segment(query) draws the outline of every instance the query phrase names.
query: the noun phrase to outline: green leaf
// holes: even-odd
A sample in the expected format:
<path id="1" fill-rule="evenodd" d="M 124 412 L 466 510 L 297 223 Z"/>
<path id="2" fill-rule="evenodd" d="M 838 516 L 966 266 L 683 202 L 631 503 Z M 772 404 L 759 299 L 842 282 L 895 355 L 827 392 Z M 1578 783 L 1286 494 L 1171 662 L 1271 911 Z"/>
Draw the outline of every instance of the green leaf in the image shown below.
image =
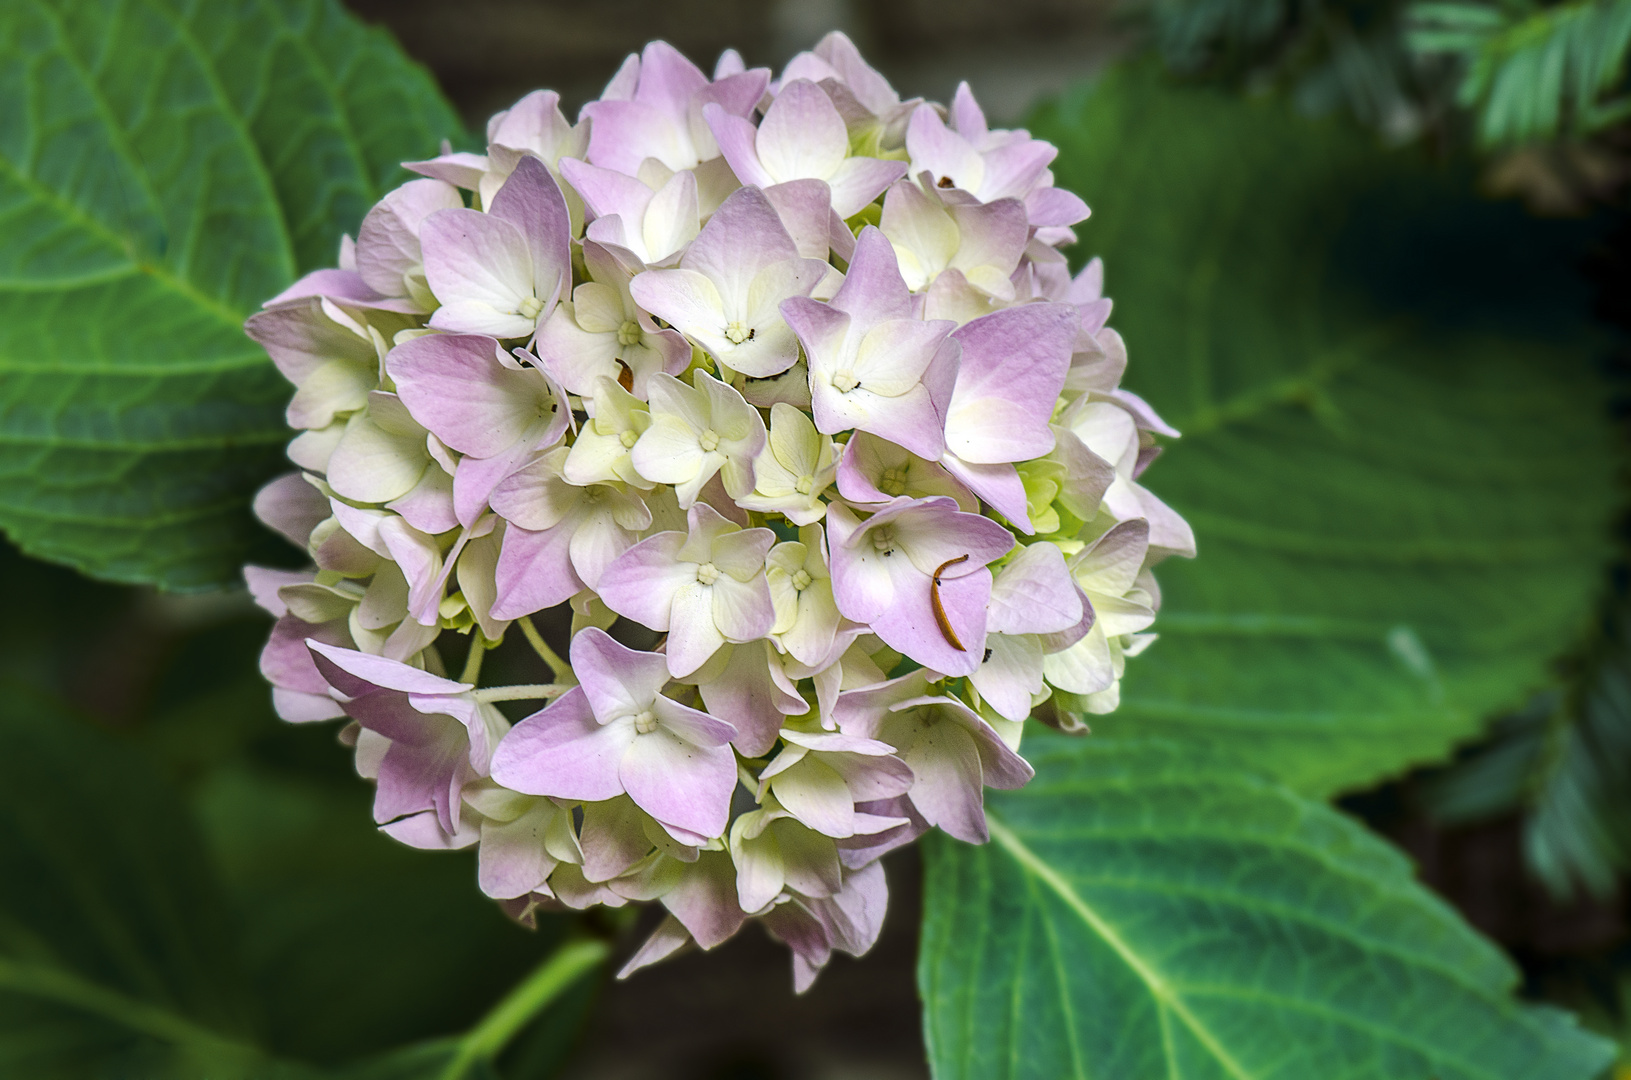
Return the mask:
<path id="1" fill-rule="evenodd" d="M 106 578 L 191 590 L 228 584 L 246 556 L 268 541 L 247 510 L 252 491 L 280 467 L 288 389 L 263 352 L 242 334 L 242 319 L 306 270 L 333 262 L 338 241 L 386 187 L 405 177 L 398 162 L 428 154 L 459 130 L 456 118 L 428 78 L 381 31 L 365 29 L 331 0 L 11 0 L 0 8 L 0 251 L 0 526 L 25 550 Z"/>
<path id="2" fill-rule="evenodd" d="M 0 1075 L 71 1080 L 102 1075 L 236 1078 L 269 1075 L 271 1067 L 252 1046 L 253 1012 L 234 969 L 235 943 L 224 917 L 226 910 L 186 811 L 151 777 L 151 766 L 131 747 L 87 728 L 47 700 L 12 688 L 0 696 L 0 736 L 7 749 L 0 757 Z"/>
<path id="3" fill-rule="evenodd" d="M 1586 627 L 1608 553 L 1618 454 L 1594 360 L 1584 288 L 1572 267 L 1591 227 L 1529 222 L 1517 207 L 1473 201 L 1463 172 L 1435 169 L 1411 153 L 1384 154 L 1362 132 L 1294 117 L 1283 104 L 1165 88 L 1146 71 L 1127 71 L 1067 98 L 1038 119 L 1037 133 L 1061 145 L 1056 178 L 1095 207 L 1078 250 L 1104 256 L 1114 319 L 1132 354 L 1127 381 L 1184 433 L 1141 479 L 1193 522 L 1200 557 L 1161 564 L 1161 641 L 1128 666 L 1120 712 L 1093 721 L 1103 735 L 1161 735 L 1232 748 L 1303 791 L 1319 794 L 1356 787 L 1444 753 L 1498 709 L 1515 706 L 1549 681 L 1548 666 Z"/>
<path id="4" fill-rule="evenodd" d="M 991 843 L 977 848 L 939 837 L 929 844 L 919 974 L 932 1067 L 938 1080 L 1162 1076 L 1232 1080 L 1388 1078 L 1593 1080 L 1613 1051 L 1556 1010 L 1522 1005 L 1511 997 L 1518 975 L 1506 959 L 1414 881 L 1403 856 L 1332 809 L 1177 744 L 1043 737 L 1031 746 L 1038 775 L 1025 790 L 990 796 Z"/>

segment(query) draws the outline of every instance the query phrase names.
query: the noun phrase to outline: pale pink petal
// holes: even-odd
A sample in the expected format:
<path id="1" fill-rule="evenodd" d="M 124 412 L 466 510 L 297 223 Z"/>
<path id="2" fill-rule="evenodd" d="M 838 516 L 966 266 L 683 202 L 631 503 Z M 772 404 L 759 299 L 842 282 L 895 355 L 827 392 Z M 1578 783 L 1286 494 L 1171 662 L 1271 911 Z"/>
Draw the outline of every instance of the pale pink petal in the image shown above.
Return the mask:
<path id="1" fill-rule="evenodd" d="M 1074 627 L 1083 618 L 1083 608 L 1061 550 L 1052 543 L 1038 543 L 1025 548 L 1000 570 L 993 585 L 989 606 L 988 628 L 992 633 L 1005 634 L 1059 633 Z"/>
<path id="2" fill-rule="evenodd" d="M 728 818 L 731 793 L 737 782 L 735 756 L 728 747 L 703 747 L 687 742 L 659 727 L 648 734 L 636 735 L 622 756 L 619 772 L 620 783 L 637 805 L 658 820 L 704 836 L 715 837 L 724 833 Z"/>
<path id="3" fill-rule="evenodd" d="M 512 223 L 468 208 L 439 211 L 426 219 L 420 229 L 427 283 L 442 305 L 432 316 L 430 326 L 455 333 L 487 334 L 505 338 L 524 337 L 534 330 L 537 320 L 518 314 L 523 301 L 534 294 L 533 261 L 525 235 Z"/>
<path id="4" fill-rule="evenodd" d="M 443 678 L 399 662 L 349 649 L 333 646 L 314 640 L 309 643 L 317 664 L 330 685 L 351 698 L 379 688 L 418 694 L 458 694 L 472 689 L 469 685 Z"/>
<path id="5" fill-rule="evenodd" d="M 686 539 L 686 533 L 673 531 L 660 533 L 636 544 L 606 568 L 600 583 L 601 599 L 614 611 L 658 631 L 667 631 L 671 624 L 671 610 L 675 596 L 683 587 L 696 584 L 696 564 L 677 562 L 677 556 Z"/>
<path id="6" fill-rule="evenodd" d="M 693 577 L 692 582 L 677 589 L 673 594 L 671 614 L 667 621 L 670 632 L 667 649 L 669 671 L 675 678 L 683 678 L 700 668 L 726 641 L 714 621 L 713 589 L 699 585 Z"/>
<path id="7" fill-rule="evenodd" d="M 582 590 L 584 584 L 571 567 L 569 556 L 571 530 L 563 528 L 544 531 L 530 531 L 512 525 L 505 530 L 495 575 L 497 592 L 492 607 L 493 618 L 504 620 L 513 619 L 560 604 Z"/>
<path id="8" fill-rule="evenodd" d="M 722 154 L 737 177 L 743 184 L 766 188 L 777 182 L 760 163 L 755 145 L 756 128 L 750 120 L 728 113 L 719 104 L 709 103 L 703 107 L 703 116 L 713 134 Z"/>
<path id="9" fill-rule="evenodd" d="M 1043 650 L 1038 638 L 1032 634 L 1017 636 L 993 633 L 986 640 L 987 658 L 969 679 L 984 700 L 1006 719 L 1017 722 L 1025 720 L 1031 710 L 1032 696 L 1043 689 Z"/>
<path id="10" fill-rule="evenodd" d="M 618 980 L 626 978 L 638 970 L 667 958 L 693 942 L 690 934 L 678 919 L 668 915 L 617 973 Z"/>
<path id="11" fill-rule="evenodd" d="M 1087 218 L 1090 212 L 1086 203 L 1078 196 L 1064 189 L 1048 186 L 1034 189 L 1024 198 L 1029 222 L 1033 226 L 1067 226 L 1075 224 Z"/>
<path id="12" fill-rule="evenodd" d="M 766 644 L 749 643 L 728 647 L 731 653 L 715 675 L 710 665 L 711 678 L 698 684 L 701 696 L 710 713 L 729 722 L 735 729 L 734 744 L 743 754 L 752 757 L 763 755 L 772 749 L 786 716 L 799 714 L 807 709 L 806 703 L 780 686 L 772 676 L 770 665 L 775 662 Z"/>
<path id="13" fill-rule="evenodd" d="M 989 837 L 983 806 L 981 761 L 972 736 L 957 724 L 942 721 L 925 725 L 908 746 L 902 748 L 902 758 L 914 772 L 917 780 L 908 797 L 927 822 L 968 843 L 983 844 Z"/>
<path id="14" fill-rule="evenodd" d="M 510 222 L 525 238 L 531 259 L 531 281 L 535 296 L 546 303 L 543 315 L 549 314 L 549 304 L 571 288 L 570 240 L 572 231 L 569 211 L 558 185 L 543 161 L 530 155 L 522 157 L 487 209 L 490 216 Z"/>
<path id="15" fill-rule="evenodd" d="M 331 514 L 328 501 L 301 473 L 296 472 L 283 475 L 265 485 L 254 497 L 253 512 L 260 521 L 287 538 L 300 549 L 306 550 L 313 529 Z"/>
<path id="16" fill-rule="evenodd" d="M 867 327 L 888 319 L 913 318 L 911 295 L 902 277 L 892 243 L 876 226 L 868 225 L 857 236 L 854 254 L 843 285 L 831 301 L 834 307 L 853 316 L 861 326 Z"/>
<path id="17" fill-rule="evenodd" d="M 953 333 L 962 346 L 961 361 L 947 417 L 946 436 L 948 449 L 966 462 L 981 463 L 1021 461 L 1043 456 L 1053 449 L 1054 439 L 1048 423 L 1068 372 L 1079 323 L 1077 311 L 1068 304 L 1025 304 L 976 319 Z"/>
<path id="18" fill-rule="evenodd" d="M 491 457 L 511 447 L 539 421 L 542 405 L 550 398 L 547 381 L 535 370 L 510 368 L 498 359 L 498 341 L 481 334 L 441 334 L 415 338 L 395 347 L 387 357 L 387 369 L 398 387 L 398 394 L 414 418 L 453 450 L 479 458 Z"/>
<path id="19" fill-rule="evenodd" d="M 849 138 L 845 122 L 824 91 L 809 80 L 784 82 L 758 128 L 755 145 L 764 169 L 779 182 L 805 178 L 824 180 L 836 171 L 847 155 Z"/>
<path id="20" fill-rule="evenodd" d="M 503 738 L 492 758 L 492 779 L 513 790 L 534 795 L 583 800 L 605 800 L 624 793 L 617 767 L 636 735 L 632 723 L 598 725 L 583 690 L 576 687 L 544 709 L 521 721 Z"/>
<path id="21" fill-rule="evenodd" d="M 906 174 L 907 162 L 857 157 L 845 160 L 832 175 L 826 178 L 831 191 L 832 208 L 842 219 L 850 218 L 872 203 L 892 184 Z"/>
<path id="22" fill-rule="evenodd" d="M 572 664 L 595 716 L 603 723 L 620 717 L 634 715 L 648 708 L 668 679 L 665 661 L 661 654 L 637 651 L 622 645 L 599 627 L 588 627 L 572 638 L 570 654 Z"/>

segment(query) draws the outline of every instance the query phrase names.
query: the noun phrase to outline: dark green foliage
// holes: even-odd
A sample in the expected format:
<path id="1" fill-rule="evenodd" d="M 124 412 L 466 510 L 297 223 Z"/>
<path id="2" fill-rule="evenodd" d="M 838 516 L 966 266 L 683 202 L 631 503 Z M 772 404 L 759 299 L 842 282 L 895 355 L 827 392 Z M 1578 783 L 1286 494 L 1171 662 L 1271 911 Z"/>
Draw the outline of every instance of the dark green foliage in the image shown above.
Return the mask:
<path id="1" fill-rule="evenodd" d="M 0 251 L 0 526 L 24 549 L 103 577 L 185 590 L 232 583 L 245 556 L 273 546 L 246 508 L 255 488 L 280 468 L 289 387 L 241 329 L 242 320 L 304 271 L 333 263 L 340 233 L 354 231 L 371 202 L 405 175 L 398 162 L 432 153 L 459 125 L 431 81 L 380 32 L 365 29 L 331 0 L 11 0 L 0 8 Z"/>
<path id="2" fill-rule="evenodd" d="M 1522 812 L 1525 862 L 1556 896 L 1569 897 L 1581 888 L 1600 897 L 1611 896 L 1621 875 L 1631 866 L 1631 657 L 1622 638 L 1607 640 L 1575 686 L 1541 695 L 1526 709 L 1500 720 L 1489 741 L 1447 771 L 1428 780 L 1424 789 L 1430 811 L 1443 825 L 1457 825 Z"/>
<path id="3" fill-rule="evenodd" d="M 461 1045 L 456 1034 L 474 1024 L 560 941 L 567 922 L 544 920 L 534 933 L 513 925 L 477 890 L 471 854 L 411 851 L 374 831 L 369 815 L 370 787 L 355 776 L 330 724 L 295 727 L 276 720 L 254 661 L 269 624 L 258 612 L 207 601 L 166 599 L 90 583 L 0 548 L 0 575 L 14 601 L 42 615 L 35 625 L 0 628 L 0 655 L 24 661 L 0 670 L 0 736 L 11 749 L 0 764 L 0 1076 L 186 1078 L 322 1074 L 436 1078 Z M 515 1047 L 530 1062 L 559 1063 L 593 992 L 580 985 Z M 122 735 L 101 732 L 59 702 L 62 692 L 100 708 L 103 688 L 115 691 Z M 73 667 L 54 668 L 39 657 L 64 656 L 79 639 Z M 114 630 L 108 637 L 86 636 L 87 621 Z M 120 672 L 118 662 L 133 651 L 139 668 Z M 505 1075 L 548 1076 L 541 1065 Z"/>
<path id="4" fill-rule="evenodd" d="M 1201 557 L 1158 567 L 1165 596 L 1157 644 L 1128 669 L 1121 710 L 1095 725 L 1109 736 L 1162 735 L 1248 750 L 1254 764 L 1315 795 L 1352 788 L 1444 754 L 1495 710 L 1517 705 L 1549 681 L 1548 664 L 1587 632 L 1610 550 L 1615 447 L 1582 284 L 1570 265 L 1579 243 L 1541 242 L 1517 208 L 1482 205 L 1461 194 L 1462 175 L 1441 173 L 1409 154 L 1380 155 L 1360 131 L 1301 120 L 1275 101 L 1241 102 L 1213 92 L 1164 89 L 1149 72 L 1116 75 L 1041 115 L 1036 130 L 1061 146 L 1057 178 L 1095 206 L 1078 249 L 1105 257 L 1108 290 L 1132 357 L 1129 382 L 1183 432 L 1144 478 L 1194 524 Z"/>

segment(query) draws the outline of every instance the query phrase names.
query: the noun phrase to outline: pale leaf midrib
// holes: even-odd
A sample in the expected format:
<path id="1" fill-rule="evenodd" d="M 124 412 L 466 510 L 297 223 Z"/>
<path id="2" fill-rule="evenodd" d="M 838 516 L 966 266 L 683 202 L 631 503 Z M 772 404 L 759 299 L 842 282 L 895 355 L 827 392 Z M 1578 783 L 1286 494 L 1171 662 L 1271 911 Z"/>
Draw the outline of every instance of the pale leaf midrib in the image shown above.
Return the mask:
<path id="1" fill-rule="evenodd" d="M 1115 929 L 1085 902 L 1070 884 L 1026 846 L 1023 841 L 996 817 L 987 813 L 991 837 L 1008 852 L 1025 871 L 1047 885 L 1122 961 L 1147 988 L 1159 1007 L 1166 1007 L 1188 1028 L 1235 1080 L 1254 1080 L 1172 989 L 1166 978 L 1140 957 Z"/>

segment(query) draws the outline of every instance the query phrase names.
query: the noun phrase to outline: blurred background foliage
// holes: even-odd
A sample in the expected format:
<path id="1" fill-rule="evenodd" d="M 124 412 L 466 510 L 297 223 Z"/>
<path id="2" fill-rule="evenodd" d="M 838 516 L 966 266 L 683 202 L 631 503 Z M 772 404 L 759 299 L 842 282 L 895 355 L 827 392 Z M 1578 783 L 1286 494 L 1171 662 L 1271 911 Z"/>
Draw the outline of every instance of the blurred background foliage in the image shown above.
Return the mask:
<path id="1" fill-rule="evenodd" d="M 625 53 L 663 36 L 706 65 L 725 46 L 774 65 L 838 26 L 905 92 L 943 99 L 966 77 L 996 120 L 1027 124 L 1062 147 L 1056 173 L 1095 207 L 1074 259 L 1103 254 L 1136 388 L 1188 433 L 1150 479 L 1197 526 L 1202 558 L 1165 569 L 1164 638 L 1128 679 L 1126 710 L 1099 726 L 1104 741 L 1155 733 L 1239 754 L 1306 795 L 1329 796 L 1410 854 L 1424 880 L 1519 961 L 1525 995 L 1565 1005 L 1626 1046 L 1631 966 L 1624 883 L 1631 866 L 1631 570 L 1625 562 L 1625 400 L 1631 369 L 1631 127 L 1624 56 L 1631 45 L 1631 0 L 1478 3 L 1393 0 L 910 0 L 882 6 L 831 0 L 468 0 L 349 0 L 360 19 L 387 28 L 435 78 L 470 131 L 531 88 L 555 86 L 573 107 L 594 96 Z M 516 928 L 475 890 L 471 858 L 402 850 L 368 826 L 369 795 L 328 730 L 279 724 L 254 666 L 266 625 L 241 594 L 172 595 L 96 582 L 5 548 L 0 577 L 17 618 L 0 627 L 0 725 L 18 751 L 0 762 L 0 893 L 7 952 L 116 991 L 152 1023 L 95 1026 L 9 999 L 0 966 L 0 1058 L 17 1076 L 148 1075 L 182 1061 L 220 1075 L 418 1076 L 569 932 L 628 942 L 640 917 Z M 491 1066 L 502 1077 L 889 1078 L 926 1076 L 916 990 L 917 856 L 890 862 L 894 903 L 880 948 L 859 964 L 839 959 L 805 999 L 792 999 L 784 953 L 752 932 L 721 950 L 562 998 Z M 305 223 L 291 261 L 326 260 L 329 227 L 354 228 L 370 186 L 395 182 L 384 145 L 329 221 Z M 228 500 L 212 556 L 228 567 L 243 556 L 243 507 Z M 44 459 L 0 455 L 0 503 Z M 85 566 L 92 561 L 39 542 L 14 518 L 5 526 L 25 547 Z M 277 419 L 276 388 L 258 387 L 238 404 Z M 274 467 L 262 446 L 251 450 L 237 492 Z M 441 124 L 446 108 L 426 90 L 412 124 Z M 28 401 L 5 400 L 0 427 L 30 418 Z M 1286 533 L 1323 530 L 1324 546 L 1298 550 Z M 528 664 L 505 647 L 493 663 Z"/>

